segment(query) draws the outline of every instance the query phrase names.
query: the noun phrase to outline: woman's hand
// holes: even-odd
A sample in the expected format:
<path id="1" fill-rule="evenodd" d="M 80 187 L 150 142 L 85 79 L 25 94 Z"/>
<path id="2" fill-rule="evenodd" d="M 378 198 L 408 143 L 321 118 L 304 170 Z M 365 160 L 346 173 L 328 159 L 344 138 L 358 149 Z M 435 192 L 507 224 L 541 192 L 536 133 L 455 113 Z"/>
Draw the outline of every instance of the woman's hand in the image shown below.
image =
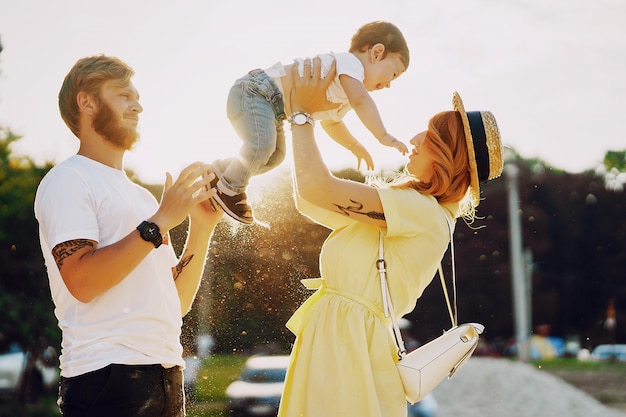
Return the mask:
<path id="1" fill-rule="evenodd" d="M 301 126 L 292 126 L 294 165 L 294 173 L 298 204 L 316 206 L 336 216 L 344 216 L 354 220 L 372 224 L 378 227 L 386 227 L 382 205 L 376 189 L 368 185 L 355 181 L 340 179 L 331 174 L 323 160 L 315 139 L 313 126 L 307 123 Z M 293 113 L 297 111 L 311 113 L 334 108 L 337 104 L 328 102 L 326 98 L 326 89 L 336 74 L 335 61 L 324 79 L 320 78 L 321 70 L 321 62 L 319 58 L 305 61 L 304 76 L 300 78 L 295 65 L 292 67 L 293 85 L 289 99 Z M 363 148 L 363 152 L 356 156 L 363 159 L 369 164 L 367 151 Z"/>
<path id="2" fill-rule="evenodd" d="M 303 77 L 299 76 L 297 65 L 292 65 L 292 87 L 289 98 L 292 112 L 302 111 L 311 114 L 315 112 L 332 109 L 337 107 L 337 103 L 332 103 L 327 100 L 326 91 L 336 74 L 336 64 L 334 60 L 325 78 L 321 78 L 321 61 L 319 57 L 311 59 L 304 59 Z"/>

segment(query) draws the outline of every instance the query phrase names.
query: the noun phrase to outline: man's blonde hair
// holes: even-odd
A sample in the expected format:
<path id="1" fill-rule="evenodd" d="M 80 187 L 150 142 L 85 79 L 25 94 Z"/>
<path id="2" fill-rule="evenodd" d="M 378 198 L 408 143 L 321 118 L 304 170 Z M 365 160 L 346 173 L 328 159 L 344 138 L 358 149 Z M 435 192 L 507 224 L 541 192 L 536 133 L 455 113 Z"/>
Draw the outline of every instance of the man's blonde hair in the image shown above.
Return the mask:
<path id="1" fill-rule="evenodd" d="M 82 58 L 78 60 L 66 76 L 59 92 L 58 99 L 60 114 L 66 124 L 73 133 L 79 138 L 80 132 L 79 121 L 80 113 L 76 97 L 79 92 L 85 92 L 99 98 L 102 85 L 107 81 L 114 80 L 124 84 L 129 82 L 134 75 L 134 70 L 128 65 L 116 57 L 111 57 L 103 55 L 97 55 Z"/>

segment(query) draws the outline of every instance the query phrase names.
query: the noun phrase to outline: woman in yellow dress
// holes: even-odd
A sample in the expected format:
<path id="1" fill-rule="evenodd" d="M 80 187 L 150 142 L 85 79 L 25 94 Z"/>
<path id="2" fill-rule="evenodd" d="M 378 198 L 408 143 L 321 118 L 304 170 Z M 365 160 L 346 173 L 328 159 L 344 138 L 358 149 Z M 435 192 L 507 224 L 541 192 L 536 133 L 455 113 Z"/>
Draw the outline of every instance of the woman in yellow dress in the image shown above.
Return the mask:
<path id="1" fill-rule="evenodd" d="M 322 158 L 314 137 L 313 121 L 307 115 L 330 106 L 322 92 L 329 77 L 320 80 L 318 59 L 306 61 L 314 69 L 303 73 L 312 75 L 299 79 L 291 96 L 294 176 L 298 209 L 305 215 L 332 230 L 320 251 L 320 278 L 305 281 L 306 286 L 317 291 L 292 315 L 286 326 L 296 335 L 278 417 L 405 417 L 407 412 L 407 404 L 395 364 L 398 360 L 397 349 L 390 330 L 390 319 L 384 316 L 377 267 L 379 232 L 383 233 L 389 286 L 396 313 L 401 316 L 412 311 L 425 288 L 433 278 L 450 240 L 448 220 L 454 223 L 459 216 L 472 220 L 480 195 L 479 184 L 499 176 L 502 171 L 502 157 L 499 131 L 491 112 L 465 112 L 461 99 L 456 92 L 453 98 L 454 110 L 441 112 L 432 117 L 427 130 L 410 139 L 412 150 L 403 176 L 383 185 L 375 186 L 337 178 L 330 173 Z"/>

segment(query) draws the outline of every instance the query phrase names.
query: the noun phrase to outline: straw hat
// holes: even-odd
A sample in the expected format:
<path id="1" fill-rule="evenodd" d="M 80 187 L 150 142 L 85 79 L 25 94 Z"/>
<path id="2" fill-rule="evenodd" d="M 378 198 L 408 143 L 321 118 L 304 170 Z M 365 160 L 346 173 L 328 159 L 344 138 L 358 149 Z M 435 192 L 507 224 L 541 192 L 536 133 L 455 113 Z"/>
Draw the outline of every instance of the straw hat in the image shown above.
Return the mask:
<path id="1" fill-rule="evenodd" d="M 485 111 L 476 111 L 466 112 L 460 96 L 457 92 L 454 92 L 453 99 L 453 108 L 460 113 L 463 122 L 468 151 L 471 177 L 470 188 L 470 197 L 475 207 L 478 206 L 480 199 L 480 185 L 501 175 L 503 168 L 502 148 L 500 135 L 495 118 L 491 112 Z"/>

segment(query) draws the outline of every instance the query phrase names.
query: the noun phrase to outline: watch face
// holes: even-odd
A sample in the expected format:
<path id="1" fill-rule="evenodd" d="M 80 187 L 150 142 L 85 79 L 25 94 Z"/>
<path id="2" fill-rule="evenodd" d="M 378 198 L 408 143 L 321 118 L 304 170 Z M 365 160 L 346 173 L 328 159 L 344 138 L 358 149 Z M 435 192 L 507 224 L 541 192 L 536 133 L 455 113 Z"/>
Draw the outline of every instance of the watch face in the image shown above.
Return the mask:
<path id="1" fill-rule="evenodd" d="M 307 119 L 305 115 L 300 113 L 301 114 L 296 114 L 293 119 L 294 123 L 298 125 L 302 125 L 306 123 L 307 121 Z"/>
<path id="2" fill-rule="evenodd" d="M 163 240 L 160 230 L 156 224 L 144 221 L 136 228 L 139 230 L 141 238 L 145 240 L 154 244 L 155 248 L 157 248 L 162 244 Z"/>
<path id="3" fill-rule="evenodd" d="M 157 234 L 157 230 L 154 226 L 150 225 L 144 230 L 146 231 L 146 235 L 151 239 L 153 239 Z"/>

